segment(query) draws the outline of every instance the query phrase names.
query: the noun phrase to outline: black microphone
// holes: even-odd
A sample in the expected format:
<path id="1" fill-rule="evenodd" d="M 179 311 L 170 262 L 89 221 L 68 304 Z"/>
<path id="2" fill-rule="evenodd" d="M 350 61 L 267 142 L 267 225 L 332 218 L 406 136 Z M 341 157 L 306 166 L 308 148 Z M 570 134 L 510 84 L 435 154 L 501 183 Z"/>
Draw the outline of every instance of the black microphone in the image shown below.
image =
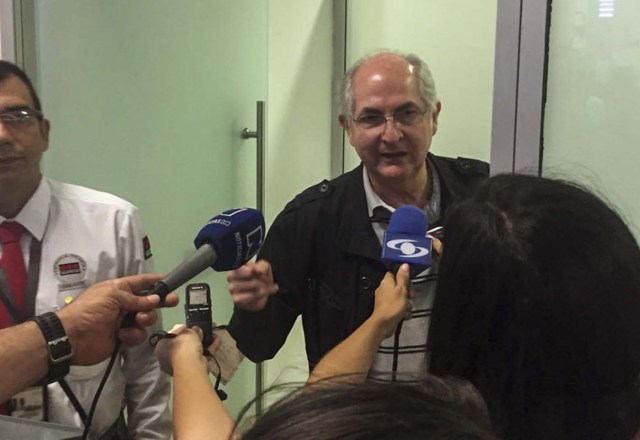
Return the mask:
<path id="1" fill-rule="evenodd" d="M 401 264 L 409 263 L 412 278 L 429 267 L 431 263 L 432 241 L 427 235 L 427 218 L 425 212 L 412 205 L 403 205 L 392 213 L 388 227 L 384 235 L 382 246 L 382 259 L 389 270 L 395 273 Z"/>
<path id="2" fill-rule="evenodd" d="M 158 294 L 162 300 L 170 293 L 209 267 L 217 271 L 229 271 L 240 267 L 256 254 L 264 241 L 265 231 L 265 221 L 259 210 L 248 208 L 240 208 L 225 211 L 209 220 L 196 236 L 194 243 L 197 249 L 193 254 L 177 266 L 163 279 L 156 283 L 150 291 L 146 292 L 147 295 Z"/>

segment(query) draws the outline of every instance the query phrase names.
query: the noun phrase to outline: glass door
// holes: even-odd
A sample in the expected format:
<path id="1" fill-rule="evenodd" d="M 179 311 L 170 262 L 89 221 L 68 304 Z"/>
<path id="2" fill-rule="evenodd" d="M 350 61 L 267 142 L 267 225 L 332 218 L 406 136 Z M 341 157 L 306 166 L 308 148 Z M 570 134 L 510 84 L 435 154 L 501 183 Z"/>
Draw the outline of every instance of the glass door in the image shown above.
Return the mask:
<path id="1" fill-rule="evenodd" d="M 638 237 L 640 237 L 640 205 L 637 201 L 637 194 L 640 189 L 640 179 L 636 168 L 640 160 L 640 133 L 637 122 L 640 105 L 640 4 L 635 0 L 601 0 L 597 1 L 575 0 L 553 2 L 549 40 L 549 58 L 544 130 L 544 150 L 542 172 L 545 176 L 567 178 L 585 183 L 617 206 Z"/>
<path id="2" fill-rule="evenodd" d="M 193 251 L 192 239 L 210 217 L 228 208 L 256 205 L 256 141 L 241 139 L 242 128 L 256 129 L 256 101 L 267 99 L 267 2 L 214 0 L 181 2 L 173 0 L 59 0 L 35 2 L 35 28 L 39 86 L 45 113 L 52 123 L 50 148 L 45 157 L 44 170 L 50 177 L 118 194 L 138 206 L 149 233 L 157 270 L 166 272 Z M 255 395 L 255 367 L 246 360 L 227 388 L 229 409 L 234 413 Z M 214 321 L 227 323 L 233 308 L 224 275 L 207 271 L 195 281 L 211 284 Z M 184 320 L 183 308 L 163 311 L 166 329 Z"/>

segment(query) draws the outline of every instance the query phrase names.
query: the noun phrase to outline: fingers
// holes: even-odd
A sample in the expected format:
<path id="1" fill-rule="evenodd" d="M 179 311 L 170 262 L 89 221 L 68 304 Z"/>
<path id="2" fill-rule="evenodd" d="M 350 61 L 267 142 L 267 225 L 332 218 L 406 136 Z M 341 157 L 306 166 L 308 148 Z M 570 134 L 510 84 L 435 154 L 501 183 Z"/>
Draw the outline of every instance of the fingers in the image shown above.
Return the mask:
<path id="1" fill-rule="evenodd" d="M 234 282 L 252 280 L 259 277 L 271 274 L 271 268 L 269 263 L 264 260 L 260 260 L 256 262 L 249 262 L 237 269 L 227 272 L 227 282 Z"/>
<path id="2" fill-rule="evenodd" d="M 260 260 L 254 263 L 250 262 L 235 271 L 231 271 L 227 274 L 228 288 L 233 298 L 234 304 L 240 308 L 251 311 L 258 311 L 264 308 L 267 302 L 269 296 L 275 294 L 278 290 L 278 286 L 274 281 L 271 266 L 266 260 Z"/>
<path id="3" fill-rule="evenodd" d="M 185 324 L 177 324 L 168 332 L 176 335 L 180 335 L 185 334 L 185 335 L 192 334 L 196 335 L 201 342 L 203 338 L 203 332 L 201 328 L 197 326 L 189 327 Z"/>
<path id="4" fill-rule="evenodd" d="M 140 327 L 148 327 L 154 324 L 157 320 L 158 315 L 155 310 L 152 310 L 147 312 L 140 312 L 136 313 L 135 317 L 136 325 Z"/>
<path id="5" fill-rule="evenodd" d="M 146 330 L 142 328 L 132 327 L 128 327 L 119 329 L 118 333 L 118 337 L 124 345 L 129 346 L 138 345 L 147 340 L 147 334 Z"/>
<path id="6" fill-rule="evenodd" d="M 176 335 L 181 333 L 187 328 L 186 324 L 177 324 L 168 332 Z"/>
<path id="7" fill-rule="evenodd" d="M 159 295 L 143 296 L 142 297 L 133 295 L 129 292 L 120 290 L 121 291 L 116 291 L 116 298 L 122 310 L 136 312 L 148 312 L 159 306 L 160 300 Z"/>
<path id="8" fill-rule="evenodd" d="M 126 311 L 143 312 L 147 312 L 152 310 L 161 306 L 160 301 L 160 297 L 156 294 L 145 296 L 138 296 L 132 295 L 128 290 L 118 290 L 116 294 L 116 298 L 121 308 Z M 162 306 L 168 307 L 172 307 L 178 304 L 179 300 L 178 296 L 174 293 L 171 293 L 166 296 Z"/>
<path id="9" fill-rule="evenodd" d="M 177 294 L 175 293 L 169 293 L 165 298 L 164 300 L 163 307 L 175 307 L 179 302 L 179 298 Z"/>
<path id="10" fill-rule="evenodd" d="M 432 238 L 432 243 L 433 249 L 437 255 L 442 255 L 443 247 L 442 241 L 434 237 L 430 237 Z"/>
<path id="11" fill-rule="evenodd" d="M 197 326 L 191 327 L 191 329 L 194 333 L 195 332 L 201 342 L 203 339 L 203 332 L 201 328 Z"/>
<path id="12" fill-rule="evenodd" d="M 163 274 L 140 274 L 121 278 L 116 280 L 115 280 L 117 288 L 131 293 L 138 294 L 144 290 L 148 290 L 158 281 L 163 278 Z"/>
<path id="13" fill-rule="evenodd" d="M 149 301 L 153 308 L 164 307 L 175 307 L 179 302 L 179 298 L 177 294 L 172 292 L 166 295 L 163 302 L 160 301 L 160 296 L 156 294 L 150 295 L 146 297 Z"/>
<path id="14" fill-rule="evenodd" d="M 271 266 L 266 260 L 260 260 L 256 262 L 249 262 L 237 269 L 227 273 L 227 281 L 230 283 L 234 282 L 251 281 L 257 279 L 273 282 L 273 276 Z"/>
<path id="15" fill-rule="evenodd" d="M 222 342 L 222 338 L 220 337 L 215 337 L 213 341 L 207 348 L 207 349 L 209 353 L 214 354 L 217 349 L 221 344 Z"/>

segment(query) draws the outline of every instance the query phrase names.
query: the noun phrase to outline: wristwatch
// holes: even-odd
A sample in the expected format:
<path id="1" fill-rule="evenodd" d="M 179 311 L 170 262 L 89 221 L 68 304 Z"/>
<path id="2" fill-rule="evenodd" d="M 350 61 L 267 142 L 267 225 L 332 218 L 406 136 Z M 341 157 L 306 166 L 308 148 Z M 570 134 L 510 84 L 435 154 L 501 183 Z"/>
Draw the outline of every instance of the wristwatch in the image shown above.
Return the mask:
<path id="1" fill-rule="evenodd" d="M 71 359 L 73 354 L 71 345 L 60 320 L 56 314 L 52 312 L 45 313 L 31 318 L 39 327 L 47 343 L 49 367 L 48 374 L 37 383 L 40 385 L 46 385 L 57 381 L 61 379 L 69 372 Z"/>

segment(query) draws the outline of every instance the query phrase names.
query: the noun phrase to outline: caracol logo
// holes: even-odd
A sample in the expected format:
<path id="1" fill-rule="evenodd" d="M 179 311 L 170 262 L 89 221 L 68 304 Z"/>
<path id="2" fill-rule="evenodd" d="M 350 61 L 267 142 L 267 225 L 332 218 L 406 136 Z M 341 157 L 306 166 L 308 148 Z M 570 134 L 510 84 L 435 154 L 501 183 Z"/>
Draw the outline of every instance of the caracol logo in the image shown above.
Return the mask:
<path id="1" fill-rule="evenodd" d="M 412 244 L 418 241 L 417 240 L 405 239 L 396 239 L 390 241 L 386 243 L 386 246 L 391 249 L 401 252 L 404 257 L 411 258 L 417 258 L 422 257 L 429 254 L 429 249 L 419 246 Z"/>

